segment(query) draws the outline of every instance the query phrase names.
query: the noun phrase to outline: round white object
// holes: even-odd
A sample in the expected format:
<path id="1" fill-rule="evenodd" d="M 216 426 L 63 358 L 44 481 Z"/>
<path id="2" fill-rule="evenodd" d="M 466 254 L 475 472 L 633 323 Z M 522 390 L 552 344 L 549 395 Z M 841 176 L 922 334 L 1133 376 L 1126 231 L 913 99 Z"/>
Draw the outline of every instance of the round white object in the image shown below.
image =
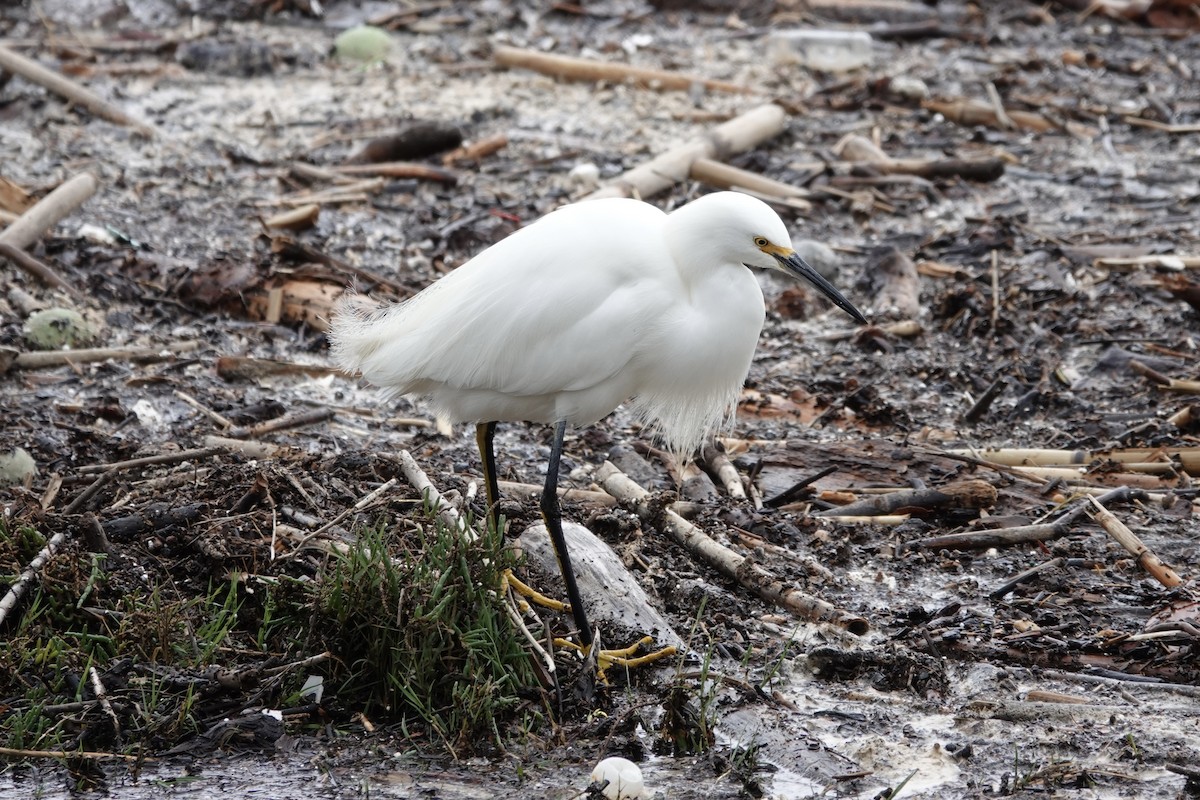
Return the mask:
<path id="1" fill-rule="evenodd" d="M 607 800 L 641 800 L 648 797 L 643 781 L 641 770 L 636 764 L 622 757 L 607 757 L 598 763 L 591 774 L 592 783 L 599 786 L 606 783 L 601 791 Z"/>

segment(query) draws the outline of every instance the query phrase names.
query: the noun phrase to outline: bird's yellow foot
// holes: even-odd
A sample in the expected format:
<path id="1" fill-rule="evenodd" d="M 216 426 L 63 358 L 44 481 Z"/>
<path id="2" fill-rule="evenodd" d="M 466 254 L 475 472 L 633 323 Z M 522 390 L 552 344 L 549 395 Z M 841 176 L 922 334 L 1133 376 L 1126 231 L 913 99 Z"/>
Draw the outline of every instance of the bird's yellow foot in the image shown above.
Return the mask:
<path id="1" fill-rule="evenodd" d="M 627 647 L 618 649 L 597 649 L 595 653 L 597 673 L 601 680 L 606 682 L 605 672 L 611 667 L 636 668 L 676 654 L 678 648 L 670 646 L 639 656 L 634 656 L 640 647 L 651 645 L 654 637 L 646 636 Z M 568 603 L 548 597 L 517 578 L 511 569 L 504 572 L 504 581 L 525 606 L 522 611 L 527 610 L 528 602 L 558 612 L 570 612 L 571 608 Z M 579 653 L 586 658 L 592 654 L 593 645 L 584 646 L 563 638 L 555 638 L 554 645 Z"/>
<path id="2" fill-rule="evenodd" d="M 522 581 L 509 569 L 504 572 L 504 581 L 513 591 L 517 596 L 542 607 L 558 612 L 570 612 L 570 604 L 549 597 L 539 592 Z M 528 603 L 521 608 L 522 612 L 528 610 Z"/>
<path id="3" fill-rule="evenodd" d="M 653 637 L 646 636 L 626 648 L 614 649 L 598 649 L 595 653 L 597 668 L 597 675 L 603 683 L 607 683 L 606 672 L 610 667 L 637 668 L 676 654 L 678 649 L 673 646 L 668 646 L 656 651 L 639 656 L 633 655 L 641 646 L 653 644 Z M 592 646 L 583 646 L 569 640 L 558 638 L 554 640 L 556 646 L 572 650 L 581 654 L 586 658 L 591 655 Z"/>

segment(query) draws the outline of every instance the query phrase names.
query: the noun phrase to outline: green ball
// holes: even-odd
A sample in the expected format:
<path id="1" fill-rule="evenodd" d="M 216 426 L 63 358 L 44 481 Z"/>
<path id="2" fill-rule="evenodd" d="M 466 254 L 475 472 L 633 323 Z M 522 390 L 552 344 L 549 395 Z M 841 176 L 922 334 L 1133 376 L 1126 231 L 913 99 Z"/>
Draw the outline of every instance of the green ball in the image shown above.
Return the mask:
<path id="1" fill-rule="evenodd" d="M 8 452 L 0 452 L 0 487 L 21 485 L 36 474 L 36 465 L 29 453 L 22 448 L 18 447 Z"/>
<path id="2" fill-rule="evenodd" d="M 78 347 L 92 343 L 96 338 L 96 332 L 78 312 L 65 308 L 53 308 L 35 312 L 26 320 L 23 331 L 26 341 L 35 350 L 56 350 L 65 347 Z"/>
<path id="3" fill-rule="evenodd" d="M 340 59 L 365 63 L 372 63 L 384 60 L 390 52 L 393 42 L 391 35 L 381 28 L 367 25 L 360 25 L 342 32 L 335 40 L 334 49 L 336 56 Z"/>

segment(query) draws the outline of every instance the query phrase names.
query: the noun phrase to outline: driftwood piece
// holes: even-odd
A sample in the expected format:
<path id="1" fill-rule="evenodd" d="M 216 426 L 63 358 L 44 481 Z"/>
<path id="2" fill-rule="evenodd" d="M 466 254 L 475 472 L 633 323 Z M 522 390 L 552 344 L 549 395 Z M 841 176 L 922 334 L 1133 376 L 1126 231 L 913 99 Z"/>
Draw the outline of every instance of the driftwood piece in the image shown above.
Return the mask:
<path id="1" fill-rule="evenodd" d="M 605 186 L 588 195 L 583 199 L 595 199 L 605 197 L 648 197 L 666 190 L 689 176 L 694 163 L 699 159 L 723 160 L 731 155 L 748 150 L 782 133 L 786 124 L 786 113 L 782 107 L 769 103 L 757 107 L 713 128 L 708 134 L 672 148 L 644 164 L 629 170 Z"/>
<path id="2" fill-rule="evenodd" d="M 501 132 L 458 148 L 446 154 L 442 157 L 443 166 L 452 166 L 461 162 L 478 161 L 501 150 L 508 145 L 508 135 Z"/>
<path id="3" fill-rule="evenodd" d="M 112 360 L 136 363 L 147 363 L 172 359 L 181 354 L 199 349 L 202 344 L 197 341 L 189 341 L 176 343 L 163 348 L 142 347 L 128 348 L 87 348 L 71 350 L 25 352 L 18 354 L 12 362 L 12 366 L 22 369 L 37 369 L 75 364 L 90 363 Z"/>
<path id="4" fill-rule="evenodd" d="M 129 127 L 150 138 L 158 132 L 152 125 L 133 116 L 86 88 L 58 73 L 0 44 L 0 68 L 9 71 L 50 90 L 75 103 L 79 104 L 98 116 L 113 122 Z"/>
<path id="5" fill-rule="evenodd" d="M 963 421 L 972 424 L 977 422 L 985 416 L 992 404 L 1008 385 L 1008 378 L 1001 376 L 992 382 L 980 396 L 963 415 Z"/>
<path id="6" fill-rule="evenodd" d="M 102 525 L 103 531 L 107 536 L 120 540 L 127 540 L 146 533 L 187 526 L 200 520 L 208 511 L 208 506 L 203 503 L 196 503 L 179 506 L 174 506 L 165 502 L 155 502 L 136 513 L 106 521 Z"/>
<path id="7" fill-rule="evenodd" d="M 869 167 L 874 171 L 889 175 L 911 175 L 931 180 L 942 178 L 957 177 L 979 182 L 992 182 L 1003 176 L 1006 166 L 1005 161 L 997 157 L 973 158 L 968 159 L 948 158 L 921 159 L 915 158 L 896 159 L 887 154 L 870 140 L 860 135 L 853 134 L 845 137 L 835 145 L 834 152 L 846 163 L 837 165 L 855 168 Z"/>
<path id="8" fill-rule="evenodd" d="M 439 518 L 453 530 L 469 532 L 465 520 L 454 505 L 445 499 L 418 464 L 409 451 L 403 449 L 394 457 L 408 481 L 430 507 L 435 510 Z"/>
<path id="9" fill-rule="evenodd" d="M 605 622 L 615 622 L 639 635 L 651 635 L 658 646 L 668 645 L 681 648 L 684 644 L 682 639 L 657 609 L 641 585 L 610 546 L 585 527 L 568 521 L 563 521 L 562 526 L 574 572 L 590 618 Z M 522 554 L 543 574 L 552 575 L 558 571 L 558 559 L 544 524 L 537 524 L 523 531 L 514 543 Z"/>
<path id="10" fill-rule="evenodd" d="M 12 244 L 0 240 L 0 258 L 6 258 L 13 264 L 47 284 L 65 290 L 75 301 L 81 301 L 83 297 L 82 293 L 50 266 L 28 254 L 22 249 Z"/>
<path id="11" fill-rule="evenodd" d="M 1114 271 L 1133 271 L 1145 268 L 1156 268 L 1170 270 L 1195 269 L 1200 268 L 1200 256 L 1169 254 L 1157 254 L 1151 255 L 1124 257 L 1111 256 L 1107 257 L 1097 257 L 1093 262 L 1093 266 L 1099 269 L 1106 269 Z"/>
<path id="12" fill-rule="evenodd" d="M 320 205 L 311 203 L 295 207 L 290 210 L 274 215 L 263 220 L 263 225 L 269 228 L 285 229 L 295 231 L 305 230 L 314 226 L 319 219 Z"/>
<path id="13" fill-rule="evenodd" d="M 28 590 L 42 568 L 62 545 L 66 538 L 67 531 L 60 531 L 53 536 L 31 561 L 28 566 L 12 584 L 0 602 L 0 626 L 4 623 L 5 619 Z"/>
<path id="14" fill-rule="evenodd" d="M 986 125 L 994 127 L 1004 127 L 1005 123 L 997 109 L 993 104 L 965 98 L 951 101 L 925 100 L 921 103 L 922 107 L 940 114 L 952 122 L 965 126 Z M 1005 110 L 1002 116 L 1017 127 L 1034 132 L 1047 132 L 1055 130 L 1059 127 L 1040 114 L 1017 110 Z"/>
<path id="15" fill-rule="evenodd" d="M 224 452 L 224 448 L 212 447 L 206 447 L 179 451 L 174 453 L 167 453 L 105 464 L 85 465 L 78 469 L 79 474 L 90 474 L 137 469 L 146 466 L 173 464 L 190 460 L 201 460 Z"/>
<path id="16" fill-rule="evenodd" d="M 99 181 L 93 173 L 83 172 L 64 182 L 30 208 L 0 233 L 0 242 L 21 249 L 25 249 L 43 235 L 45 231 L 52 227 L 79 207 L 99 189 Z"/>
<path id="17" fill-rule="evenodd" d="M 1063 557 L 1057 557 L 1044 562 L 1022 572 L 1006 581 L 988 594 L 989 599 L 998 600 L 1005 596 L 1019 585 L 1044 571 L 1048 571 L 1062 566 L 1067 563 L 1067 559 Z"/>
<path id="18" fill-rule="evenodd" d="M 848 505 L 819 512 L 813 516 L 869 516 L 902 513 L 910 508 L 929 509 L 945 506 L 974 509 L 988 508 L 994 505 L 997 499 L 997 491 L 993 485 L 981 480 L 956 481 L 937 488 L 902 490 L 861 499 Z"/>
<path id="19" fill-rule="evenodd" d="M 596 473 L 596 480 L 604 489 L 622 501 L 632 505 L 640 518 L 658 523 L 676 542 L 717 571 L 753 591 L 764 600 L 778 605 L 805 619 L 835 624 L 857 635 L 864 635 L 870 628 L 866 620 L 839 609 L 823 600 L 786 585 L 762 567 L 717 542 L 669 509 L 656 507 L 649 493 L 606 461 Z"/>
<path id="20" fill-rule="evenodd" d="M 617 83 L 631 83 L 645 88 L 687 91 L 698 84 L 709 90 L 745 94 L 757 93 L 748 87 L 729 82 L 693 76 L 665 70 L 636 67 L 629 65 L 546 53 L 501 45 L 496 45 L 493 51 L 493 60 L 501 66 L 523 68 L 566 80 L 590 82 L 607 81 Z"/>
<path id="21" fill-rule="evenodd" d="M 895 247 L 888 247 L 875 262 L 873 267 L 880 280 L 880 287 L 871 303 L 876 312 L 902 318 L 912 319 L 921 313 L 920 297 L 921 283 L 915 266 L 911 259 Z"/>
<path id="22" fill-rule="evenodd" d="M 1170 567 L 1164 563 L 1122 522 L 1094 497 L 1089 497 L 1092 508 L 1089 513 L 1098 524 L 1114 539 L 1136 558 L 1139 565 L 1164 586 L 1168 588 L 1175 588 L 1183 584 L 1183 579 Z"/>
<path id="23" fill-rule="evenodd" d="M 317 378 L 345 374 L 333 367 L 300 364 L 270 359 L 232 356 L 224 356 L 217 359 L 216 370 L 218 376 L 227 381 L 238 380 L 255 380 L 272 376 L 289 375 L 301 375 Z"/>
<path id="24" fill-rule="evenodd" d="M 746 493 L 739 474 L 725 452 L 715 444 L 709 443 L 702 448 L 702 460 L 720 481 L 722 486 L 730 497 L 736 499 L 746 499 Z"/>
<path id="25" fill-rule="evenodd" d="M 345 162 L 351 164 L 380 163 L 424 158 L 459 147 L 463 139 L 462 132 L 457 126 L 433 121 L 416 121 L 393 133 L 372 139 Z"/>
<path id="26" fill-rule="evenodd" d="M 1171 461 L 1177 462 L 1189 475 L 1200 476 L 1200 447 L 1166 447 L 1162 448 L 1131 448 L 1102 451 L 1011 448 L 983 450 L 957 449 L 946 451 L 951 455 L 968 457 L 1005 466 L 1043 466 L 1047 467 L 1064 466 L 1081 467 L 1103 460 L 1120 463 L 1130 469 L 1140 468 L 1144 464 L 1155 462 L 1161 464 Z"/>
<path id="27" fill-rule="evenodd" d="M 334 410 L 330 408 L 317 408 L 280 417 L 249 427 L 236 427 L 225 432 L 231 438 L 257 438 L 269 433 L 302 427 L 330 420 L 334 415 Z"/>
<path id="28" fill-rule="evenodd" d="M 1184 393 L 1200 393 L 1200 381 L 1170 378 L 1139 361 L 1135 359 L 1129 362 L 1129 369 L 1147 378 L 1162 390 L 1173 391 Z"/>
<path id="29" fill-rule="evenodd" d="M 450 170 L 429 165 L 409 162 L 393 161 L 390 162 L 351 164 L 334 167 L 334 171 L 339 174 L 357 176 L 377 176 L 393 178 L 406 178 L 433 181 L 452 186 L 458 182 L 458 175 Z"/>
<path id="30" fill-rule="evenodd" d="M 800 210 L 811 210 L 811 204 L 805 199 L 812 195 L 807 190 L 708 158 L 698 158 L 692 162 L 689 173 L 691 178 L 717 188 L 750 192 L 761 198 L 774 198 L 785 201 L 788 206 Z"/>
<path id="31" fill-rule="evenodd" d="M 203 443 L 206 448 L 210 447 L 219 448 L 226 452 L 238 453 L 248 458 L 263 460 L 277 458 L 284 458 L 302 453 L 300 448 L 264 442 L 240 439 L 235 439 L 223 436 L 208 435 L 203 438 Z"/>
<path id="32" fill-rule="evenodd" d="M 413 293 L 408 287 L 394 280 L 341 260 L 313 246 L 284 235 L 276 235 L 271 238 L 270 247 L 272 253 L 298 261 L 320 264 L 347 275 L 351 275 L 378 286 L 385 286 L 403 298 Z"/>

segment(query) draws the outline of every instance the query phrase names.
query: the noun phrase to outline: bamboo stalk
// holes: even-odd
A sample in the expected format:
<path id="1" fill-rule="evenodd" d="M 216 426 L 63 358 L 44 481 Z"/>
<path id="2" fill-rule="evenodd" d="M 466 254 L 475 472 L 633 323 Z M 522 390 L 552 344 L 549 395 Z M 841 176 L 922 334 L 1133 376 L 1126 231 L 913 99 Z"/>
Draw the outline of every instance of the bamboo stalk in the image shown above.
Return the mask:
<path id="1" fill-rule="evenodd" d="M 1138 563 L 1153 577 L 1167 588 L 1175 588 L 1183 584 L 1183 579 L 1170 567 L 1163 562 L 1122 522 L 1093 497 L 1089 497 L 1093 509 L 1088 513 L 1106 532 L 1136 558 Z"/>
<path id="2" fill-rule="evenodd" d="M 867 620 L 844 611 L 820 599 L 789 586 L 760 566 L 719 543 L 669 509 L 657 509 L 650 501 L 650 493 L 608 462 L 604 463 L 596 473 L 596 481 L 608 492 L 622 501 L 633 504 L 640 518 L 660 520 L 665 531 L 678 543 L 718 572 L 752 590 L 766 601 L 774 603 L 803 618 L 835 624 L 857 635 L 864 635 L 870 629 Z"/>
<path id="3" fill-rule="evenodd" d="M 1086 466 L 1097 460 L 1108 460 L 1123 464 L 1133 464 L 1166 460 L 1177 461 L 1189 475 L 1200 476 L 1200 447 L 1165 447 L 1161 448 L 1130 448 L 1105 451 L 1065 450 L 1026 448 L 1008 448 L 983 450 L 965 449 L 955 449 L 947 451 L 950 455 L 965 456 L 1006 466 Z"/>
<path id="4" fill-rule="evenodd" d="M 668 189 L 680 181 L 687 179 L 697 159 L 722 160 L 734 154 L 746 151 L 780 134 L 785 129 L 786 113 L 780 106 L 768 103 L 757 107 L 713 128 L 707 135 L 696 138 L 670 149 L 642 165 L 629 170 L 605 186 L 588 195 L 583 199 L 595 199 L 605 197 L 648 197 Z"/>
<path id="5" fill-rule="evenodd" d="M 698 84 L 710 90 L 743 94 L 756 93 L 753 89 L 734 83 L 688 75 L 676 72 L 546 53 L 507 46 L 496 45 L 493 51 L 494 62 L 502 66 L 524 68 L 567 80 L 589 82 L 609 81 L 614 82 L 628 82 L 648 88 L 686 91 Z"/>
<path id="6" fill-rule="evenodd" d="M 138 119 L 86 88 L 58 73 L 43 66 L 35 61 L 17 53 L 0 44 L 0 68 L 9 71 L 46 88 L 86 108 L 98 116 L 113 122 L 130 127 L 149 138 L 156 134 L 156 129 L 148 123 Z"/>
<path id="7" fill-rule="evenodd" d="M 77 209 L 97 191 L 99 184 L 97 177 L 91 172 L 83 172 L 64 182 L 27 210 L 16 220 L 0 233 L 0 242 L 23 250 L 39 239 L 43 233 Z"/>

